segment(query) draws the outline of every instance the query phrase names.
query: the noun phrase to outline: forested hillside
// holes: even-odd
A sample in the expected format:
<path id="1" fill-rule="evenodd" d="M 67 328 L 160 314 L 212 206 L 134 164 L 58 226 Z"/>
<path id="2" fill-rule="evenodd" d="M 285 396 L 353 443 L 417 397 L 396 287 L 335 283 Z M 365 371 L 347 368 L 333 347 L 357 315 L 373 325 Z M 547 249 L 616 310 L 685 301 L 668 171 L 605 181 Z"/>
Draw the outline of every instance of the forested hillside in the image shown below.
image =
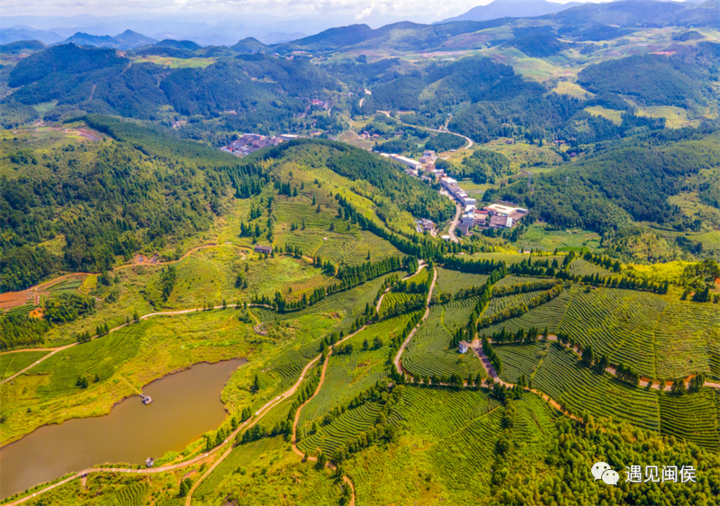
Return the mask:
<path id="1" fill-rule="evenodd" d="M 599 149 L 580 163 L 564 167 L 552 173 L 535 179 L 533 189 L 528 189 L 527 183 L 519 182 L 485 195 L 486 200 L 498 196 L 521 201 L 531 208 L 534 219 L 547 221 L 561 227 L 581 227 L 603 232 L 624 227 L 630 219 L 643 222 L 650 222 L 676 230 L 698 230 L 701 224 L 683 219 L 679 208 L 669 203 L 669 197 L 692 188 L 694 178 L 702 169 L 717 168 L 720 163 L 720 138 L 717 132 L 701 132 L 688 129 L 669 133 L 655 133 L 636 137 L 611 149 Z"/>
<path id="2" fill-rule="evenodd" d="M 118 257 L 125 260 L 142 247 L 159 247 L 209 228 L 215 218 L 226 213 L 231 199 L 247 197 L 260 191 L 268 180 L 266 172 L 259 167 L 240 163 L 233 157 L 187 141 L 179 141 L 136 126 L 107 119 L 90 117 L 89 123 L 115 136 L 116 140 L 107 139 L 94 143 L 60 145 L 51 149 L 39 158 L 27 151 L 23 142 L 4 139 L 5 163 L 13 168 L 14 176 L 0 176 L 0 200 L 3 256 L 0 260 L 3 290 L 17 290 L 35 284 L 50 273 L 62 270 L 99 272 L 111 268 Z M 38 244 L 58 236 L 63 235 L 65 244 L 60 253 L 54 254 Z"/>
<path id="3" fill-rule="evenodd" d="M 389 219 L 399 212 L 408 212 L 442 222 L 454 213 L 453 205 L 424 184 L 399 172 L 388 163 L 366 152 L 343 144 L 317 140 L 294 141 L 241 161 L 232 156 L 190 141 L 181 141 L 161 132 L 102 116 L 87 116 L 86 123 L 109 137 L 100 142 L 57 145 L 39 158 L 25 149 L 22 142 L 5 139 L 2 145 L 8 150 L 4 163 L 13 170 L 14 176 L 1 176 L 0 195 L 2 250 L 0 268 L 3 290 L 18 290 L 36 284 L 48 274 L 62 270 L 99 272 L 114 267 L 118 259 L 126 261 L 138 250 L 165 249 L 181 240 L 210 228 L 215 220 L 229 213 L 237 199 L 247 199 L 273 183 L 279 188 L 281 183 L 273 169 L 288 160 L 306 159 L 319 167 L 325 167 L 357 183 L 357 190 L 375 201 Z M 60 235 L 65 239 L 62 251 L 54 254 L 39 244 Z"/>

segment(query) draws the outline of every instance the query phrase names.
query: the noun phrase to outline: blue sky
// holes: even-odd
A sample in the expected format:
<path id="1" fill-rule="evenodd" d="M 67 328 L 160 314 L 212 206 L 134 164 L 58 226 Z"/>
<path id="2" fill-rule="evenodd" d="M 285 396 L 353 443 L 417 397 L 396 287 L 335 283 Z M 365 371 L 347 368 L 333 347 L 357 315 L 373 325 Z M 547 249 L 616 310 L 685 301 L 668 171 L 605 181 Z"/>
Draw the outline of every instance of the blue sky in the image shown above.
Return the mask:
<path id="1" fill-rule="evenodd" d="M 365 1 L 348 0 L 2 0 L 2 16 L 32 15 L 37 16 L 75 16 L 79 15 L 110 16 L 137 14 L 151 16 L 174 14 L 182 14 L 203 16 L 225 14 L 239 17 L 265 15 L 281 17 L 310 17 L 317 16 L 362 22 L 376 18 L 395 19 L 408 19 L 420 22 L 430 22 L 461 14 L 475 6 L 487 4 L 490 0 L 372 0 Z M 556 0 L 556 3 L 565 3 L 571 0 Z"/>

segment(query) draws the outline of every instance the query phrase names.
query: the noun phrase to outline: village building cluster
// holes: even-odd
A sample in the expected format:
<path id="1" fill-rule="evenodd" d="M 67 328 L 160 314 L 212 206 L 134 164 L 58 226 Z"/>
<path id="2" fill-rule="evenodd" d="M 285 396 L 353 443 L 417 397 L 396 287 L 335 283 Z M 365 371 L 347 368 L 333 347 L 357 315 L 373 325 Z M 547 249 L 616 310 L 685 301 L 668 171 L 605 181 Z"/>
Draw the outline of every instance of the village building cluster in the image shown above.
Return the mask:
<path id="1" fill-rule="evenodd" d="M 405 173 L 414 177 L 419 177 L 425 182 L 439 181 L 443 192 L 462 206 L 461 219 L 456 228 L 465 236 L 470 236 L 476 227 L 480 229 L 500 229 L 511 228 L 527 214 L 528 210 L 509 203 L 495 203 L 477 210 L 477 200 L 471 196 L 459 186 L 456 180 L 445 175 L 444 171 L 435 167 L 437 156 L 434 151 L 426 150 L 420 160 L 414 160 L 401 155 L 381 153 L 381 156 L 391 159 L 405 166 Z M 434 225 L 428 220 L 416 220 L 417 231 L 434 230 Z M 449 239 L 450 235 L 441 237 Z"/>
<path id="2" fill-rule="evenodd" d="M 246 133 L 240 138 L 221 148 L 221 150 L 237 156 L 244 157 L 258 150 L 268 146 L 274 146 L 283 142 L 299 138 L 300 136 L 292 134 L 283 134 L 276 136 L 266 136 L 254 133 Z"/>

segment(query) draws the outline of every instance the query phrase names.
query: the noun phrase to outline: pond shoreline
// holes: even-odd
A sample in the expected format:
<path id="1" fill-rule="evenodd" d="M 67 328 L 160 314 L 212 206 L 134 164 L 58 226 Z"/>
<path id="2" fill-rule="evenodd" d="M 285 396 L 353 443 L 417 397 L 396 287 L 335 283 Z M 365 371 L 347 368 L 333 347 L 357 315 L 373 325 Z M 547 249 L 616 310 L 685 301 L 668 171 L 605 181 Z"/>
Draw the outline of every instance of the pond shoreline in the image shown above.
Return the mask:
<path id="1" fill-rule="evenodd" d="M 222 392 L 232 374 L 248 362 L 244 357 L 213 362 L 203 361 L 168 373 L 143 386 L 143 392 L 155 400 L 147 405 L 143 404 L 139 395 L 128 396 L 115 403 L 108 414 L 71 419 L 59 424 L 46 424 L 27 435 L 3 447 L 0 451 L 0 496 L 4 498 L 40 483 L 51 481 L 67 473 L 109 462 L 130 468 L 142 466 L 148 457 L 158 458 L 169 451 L 181 451 L 207 431 L 216 429 L 226 418 L 228 411 L 221 398 Z M 125 402 L 136 396 L 136 401 Z"/>
<path id="2" fill-rule="evenodd" d="M 32 431 L 7 440 L 0 441 L 0 450 L 27 437 L 43 427 L 47 427 L 61 425 L 66 422 L 73 420 L 89 419 L 107 416 L 117 406 L 130 399 L 141 396 L 136 393 L 121 398 L 112 404 L 106 412 L 89 414 L 88 416 L 75 416 L 58 422 L 48 423 L 35 427 Z M 245 361 L 237 367 L 247 364 L 249 360 L 245 357 L 236 357 L 232 358 L 224 359 L 212 362 L 206 360 L 198 362 L 173 370 L 158 377 L 143 385 L 141 388 L 144 389 L 159 381 L 188 370 L 198 365 L 204 364 L 211 365 L 216 365 L 225 362 L 236 360 Z"/>

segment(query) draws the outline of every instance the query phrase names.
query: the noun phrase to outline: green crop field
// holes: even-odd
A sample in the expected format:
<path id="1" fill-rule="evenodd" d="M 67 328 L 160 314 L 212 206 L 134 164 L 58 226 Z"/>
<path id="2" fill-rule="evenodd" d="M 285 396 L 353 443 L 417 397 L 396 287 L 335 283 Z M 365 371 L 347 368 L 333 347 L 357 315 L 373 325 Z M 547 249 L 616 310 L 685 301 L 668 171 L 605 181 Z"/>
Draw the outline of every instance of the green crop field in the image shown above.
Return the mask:
<path id="1" fill-rule="evenodd" d="M 657 378 L 677 378 L 700 372 L 720 377 L 720 308 L 716 305 L 691 303 L 679 301 L 668 305 L 658 319 L 654 329 L 657 373 Z"/>
<path id="2" fill-rule="evenodd" d="M 576 259 L 570 264 L 569 271 L 574 275 L 578 275 L 582 276 L 600 274 L 598 275 L 605 277 L 610 276 L 614 273 L 604 268 L 596 265 L 583 259 Z"/>
<path id="3" fill-rule="evenodd" d="M 482 330 L 483 334 L 490 335 L 504 328 L 514 333 L 522 328 L 527 329 L 535 327 L 542 331 L 546 326 L 549 333 L 555 333 L 565 313 L 567 306 L 577 289 L 574 288 L 569 290 L 565 290 L 557 297 L 549 302 L 538 307 L 530 310 L 518 317 L 507 320 L 490 326 Z"/>
<path id="4" fill-rule="evenodd" d="M 660 430 L 660 413 L 656 391 L 637 388 L 611 378 L 609 375 L 596 373 L 581 365 L 576 355 L 572 352 L 552 345 L 543 359 L 542 363 L 533 376 L 533 385 L 574 413 L 579 415 L 586 411 L 595 417 L 611 417 L 617 421 L 626 421 L 645 429 Z"/>
<path id="5" fill-rule="evenodd" d="M 718 403 L 719 399 L 716 391 L 705 389 L 700 392 L 688 395 L 682 395 L 678 396 L 665 394 L 659 395 L 661 430 L 662 434 L 675 436 L 680 439 L 687 440 L 716 452 L 720 451 L 720 429 Z"/>
<path id="6" fill-rule="evenodd" d="M 490 316 L 502 312 L 503 310 L 523 304 L 527 305 L 532 298 L 542 293 L 544 291 L 535 291 L 501 297 L 492 298 L 489 303 L 486 309 L 481 316 Z"/>
<path id="7" fill-rule="evenodd" d="M 571 336 L 583 346 L 592 345 L 595 353 L 607 354 L 614 365 L 620 362 L 632 365 L 640 374 L 657 378 L 655 368 L 654 335 L 655 323 L 668 304 L 660 297 L 652 293 L 604 288 L 587 292 L 577 292 L 569 304 L 558 330 Z"/>
<path id="8" fill-rule="evenodd" d="M 502 361 L 503 367 L 500 377 L 504 380 L 513 383 L 517 382 L 521 375 L 525 375 L 526 379 L 530 379 L 542 361 L 548 350 L 550 342 L 537 342 L 530 344 L 498 344 L 494 346 L 495 351 Z"/>
<path id="9" fill-rule="evenodd" d="M 0 379 L 4 379 L 10 376 L 30 365 L 37 360 L 50 353 L 46 351 L 38 351 L 36 352 L 17 352 L 0 354 Z"/>
<path id="10" fill-rule="evenodd" d="M 428 319 L 423 323 L 410 342 L 402 358 L 403 367 L 411 374 L 424 376 L 443 375 L 448 376 L 457 373 L 466 378 L 471 374 L 473 378 L 479 373 L 483 378 L 486 374 L 479 360 L 471 353 L 461 354 L 455 349 L 449 348 L 452 335 L 442 322 L 443 315 L 446 311 L 444 307 L 438 306 L 432 306 Z"/>
<path id="11" fill-rule="evenodd" d="M 436 267 L 438 270 L 438 274 L 436 284 L 437 289 L 442 293 L 453 294 L 461 290 L 468 289 L 484 285 L 488 277 L 487 275 L 474 274 L 468 273 Z"/>
<path id="12" fill-rule="evenodd" d="M 578 251 L 582 249 L 588 249 L 592 251 L 600 248 L 600 235 L 595 232 L 575 229 L 571 230 L 548 230 L 544 224 L 535 223 L 528 226 L 526 230 L 514 244 L 518 249 L 522 248 L 526 250 L 539 249 L 547 251 Z M 533 167 L 532 172 L 544 172 Z"/>
<path id="13" fill-rule="evenodd" d="M 316 396 L 302 409 L 298 430 L 303 430 L 306 435 L 310 424 L 319 419 L 336 406 L 346 403 L 387 375 L 385 364 L 389 350 L 388 344 L 390 339 L 399 334 L 408 322 L 409 316 L 405 315 L 383 321 L 369 327 L 342 344 L 346 346 L 351 344 L 354 351 L 350 354 L 344 354 L 332 353 L 326 374 L 326 383 L 333 386 L 322 388 Z M 384 346 L 378 349 L 370 349 L 362 352 L 363 342 L 367 340 L 371 348 L 376 337 L 384 341 Z"/>

